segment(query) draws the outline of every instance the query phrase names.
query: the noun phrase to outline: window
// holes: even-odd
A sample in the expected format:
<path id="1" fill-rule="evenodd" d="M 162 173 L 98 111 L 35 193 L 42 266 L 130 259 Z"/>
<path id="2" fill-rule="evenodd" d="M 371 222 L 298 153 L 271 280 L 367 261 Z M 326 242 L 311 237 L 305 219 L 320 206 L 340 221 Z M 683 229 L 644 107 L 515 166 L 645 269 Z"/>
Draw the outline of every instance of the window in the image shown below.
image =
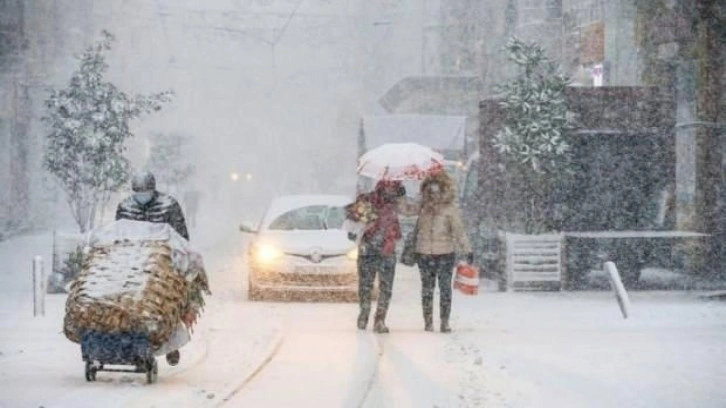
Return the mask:
<path id="1" fill-rule="evenodd" d="M 271 222 L 268 228 L 271 230 L 310 230 L 341 229 L 344 219 L 344 211 L 342 207 L 332 207 L 321 205 L 315 205 L 298 208 L 284 213 Z"/>
<path id="2" fill-rule="evenodd" d="M 345 219 L 345 210 L 341 207 L 328 207 L 328 211 L 325 220 L 325 225 L 327 229 L 342 229 L 342 226 Z"/>

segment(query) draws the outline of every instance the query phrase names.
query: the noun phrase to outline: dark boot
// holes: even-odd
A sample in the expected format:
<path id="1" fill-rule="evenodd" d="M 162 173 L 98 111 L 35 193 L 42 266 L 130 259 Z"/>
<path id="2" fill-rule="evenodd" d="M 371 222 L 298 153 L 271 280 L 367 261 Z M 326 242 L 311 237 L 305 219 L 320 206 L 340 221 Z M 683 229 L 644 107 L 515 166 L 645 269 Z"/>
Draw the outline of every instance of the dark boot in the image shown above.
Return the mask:
<path id="1" fill-rule="evenodd" d="M 440 331 L 443 333 L 448 333 L 452 331 L 449 324 L 449 319 L 451 311 L 451 301 L 447 299 L 442 298 L 440 306 L 440 312 L 441 324 Z"/>
<path id="2" fill-rule="evenodd" d="M 357 328 L 360 330 L 364 330 L 366 329 L 369 318 L 369 314 L 370 310 L 361 309 L 358 316 L 357 321 Z"/>
<path id="3" fill-rule="evenodd" d="M 377 333 L 389 333 L 389 330 L 385 324 L 383 320 L 376 320 L 374 323 L 373 331 Z"/>
<path id="4" fill-rule="evenodd" d="M 389 333 L 389 329 L 386 327 L 385 322 L 386 310 L 377 309 L 376 314 L 374 320 L 374 324 L 373 331 L 377 333 Z"/>
<path id="5" fill-rule="evenodd" d="M 441 323 L 440 331 L 443 333 L 449 333 L 452 331 L 450 326 L 449 323 L 449 319 L 447 318 L 442 318 Z"/>
<path id="6" fill-rule="evenodd" d="M 171 366 L 175 366 L 179 363 L 180 357 L 180 351 L 176 350 L 166 354 L 166 359 L 167 363 Z"/>
<path id="7" fill-rule="evenodd" d="M 427 316 L 425 319 L 425 326 L 424 330 L 428 332 L 433 332 L 433 320 L 432 316 Z"/>
<path id="8" fill-rule="evenodd" d="M 431 306 L 424 306 L 424 310 L 423 314 L 424 318 L 425 326 L 424 330 L 428 332 L 432 332 L 433 330 L 433 311 Z"/>

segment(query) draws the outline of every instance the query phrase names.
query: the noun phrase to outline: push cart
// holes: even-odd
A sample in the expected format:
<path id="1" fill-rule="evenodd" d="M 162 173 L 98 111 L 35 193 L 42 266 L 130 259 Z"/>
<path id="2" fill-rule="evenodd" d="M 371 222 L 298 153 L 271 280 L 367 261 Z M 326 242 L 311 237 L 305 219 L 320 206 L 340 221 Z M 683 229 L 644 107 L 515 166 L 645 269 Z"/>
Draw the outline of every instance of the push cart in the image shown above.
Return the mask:
<path id="1" fill-rule="evenodd" d="M 103 333 L 95 331 L 88 331 L 81 336 L 81 348 L 82 358 L 85 363 L 85 377 L 87 381 L 95 381 L 97 371 L 118 372 L 145 373 L 148 384 L 156 382 L 158 372 L 158 366 L 153 354 L 151 344 L 146 334 L 125 332 L 119 333 Z M 115 368 L 118 366 L 133 366 L 133 368 Z M 113 369 L 107 366 L 114 366 Z"/>

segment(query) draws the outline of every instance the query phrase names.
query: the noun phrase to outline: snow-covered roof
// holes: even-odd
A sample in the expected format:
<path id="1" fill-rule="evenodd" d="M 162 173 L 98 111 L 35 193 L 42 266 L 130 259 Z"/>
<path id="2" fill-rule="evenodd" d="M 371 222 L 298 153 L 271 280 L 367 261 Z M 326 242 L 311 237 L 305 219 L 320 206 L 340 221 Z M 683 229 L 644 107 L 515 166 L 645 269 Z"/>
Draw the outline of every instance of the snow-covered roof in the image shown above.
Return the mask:
<path id="1" fill-rule="evenodd" d="M 386 143 L 393 143 L 412 142 L 422 144 L 438 150 L 456 150 L 463 149 L 465 140 L 466 116 L 430 115 L 402 114 L 400 115 L 372 115 L 363 117 L 363 125 L 366 141 L 366 149 L 371 149 Z"/>

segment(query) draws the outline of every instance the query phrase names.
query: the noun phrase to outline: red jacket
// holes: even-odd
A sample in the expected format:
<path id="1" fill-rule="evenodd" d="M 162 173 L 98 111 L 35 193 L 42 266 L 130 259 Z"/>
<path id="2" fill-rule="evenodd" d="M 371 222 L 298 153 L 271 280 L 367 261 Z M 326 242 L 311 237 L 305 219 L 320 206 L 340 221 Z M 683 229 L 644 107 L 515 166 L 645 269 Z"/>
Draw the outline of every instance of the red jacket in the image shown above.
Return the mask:
<path id="1" fill-rule="evenodd" d="M 389 187 L 387 183 L 392 183 L 387 181 L 379 181 L 374 191 L 370 193 L 359 196 L 359 199 L 363 199 L 367 200 L 371 203 L 377 214 L 378 218 L 367 226 L 362 238 L 362 242 L 369 242 L 372 237 L 379 233 L 383 235 L 383 242 L 380 250 L 383 255 L 389 256 L 395 254 L 396 245 L 396 241 L 402 238 L 402 234 L 396 210 L 397 208 L 397 203 L 395 199 L 386 199 L 384 192 L 384 187 Z"/>

